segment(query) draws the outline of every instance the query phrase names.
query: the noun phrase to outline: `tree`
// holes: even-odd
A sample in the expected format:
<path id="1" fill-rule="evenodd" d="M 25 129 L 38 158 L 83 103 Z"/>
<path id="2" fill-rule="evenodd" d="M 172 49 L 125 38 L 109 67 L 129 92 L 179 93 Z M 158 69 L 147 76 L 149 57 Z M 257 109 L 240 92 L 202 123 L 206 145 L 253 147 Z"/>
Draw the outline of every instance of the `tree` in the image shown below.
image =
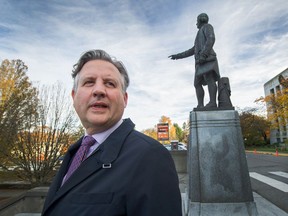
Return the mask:
<path id="1" fill-rule="evenodd" d="M 177 138 L 176 134 L 176 130 L 173 124 L 172 123 L 171 119 L 168 117 L 163 115 L 163 117 L 162 115 L 159 121 L 159 123 L 168 123 L 169 127 L 169 139 L 172 140 L 176 140 Z"/>
<path id="2" fill-rule="evenodd" d="M 255 101 L 264 104 L 266 104 L 268 121 L 271 123 L 271 127 L 272 131 L 281 131 L 285 133 L 286 133 L 288 125 L 288 78 L 284 78 L 281 74 L 280 76 L 279 74 L 278 79 L 280 85 L 276 87 L 276 93 L 271 93 L 271 94 L 264 97 L 260 97 Z M 287 139 L 286 142 L 283 140 L 285 144 L 285 148 L 287 148 Z"/>
<path id="3" fill-rule="evenodd" d="M 40 88 L 38 101 L 37 110 L 22 130 L 18 131 L 17 139 L 9 156 L 10 161 L 18 167 L 19 167 L 18 174 L 19 177 L 30 182 L 35 185 L 42 185 L 50 182 L 53 172 L 60 162 L 60 159 L 66 151 L 69 145 L 75 141 L 75 136 L 72 134 L 78 132 L 74 130 L 77 119 L 71 104 L 67 99 L 68 95 L 60 82 L 50 87 L 44 86 Z"/>
<path id="4" fill-rule="evenodd" d="M 183 136 L 183 131 L 176 122 L 175 124 L 174 122 L 173 127 L 175 128 L 176 138 L 179 142 L 182 142 L 184 137 Z"/>
<path id="5" fill-rule="evenodd" d="M 188 124 L 184 122 L 182 128 L 176 123 L 172 124 L 172 122 L 170 118 L 166 116 L 161 116 L 160 120 L 159 118 L 159 123 L 168 123 L 169 127 L 169 141 L 165 141 L 162 143 L 170 143 L 171 140 L 177 140 L 181 142 L 188 143 L 188 139 L 189 129 Z M 154 126 L 154 128 L 149 128 L 141 131 L 143 133 L 155 139 L 157 139 L 157 126 Z"/>
<path id="6" fill-rule="evenodd" d="M 60 159 L 70 144 L 74 142 L 79 132 L 83 132 L 82 126 L 74 129 L 77 119 L 68 95 L 60 82 L 52 86 L 43 86 L 39 88 L 33 87 L 26 74 L 28 67 L 20 60 L 4 60 L 0 67 L 0 161 L 1 168 L 18 167 L 15 171 L 19 178 L 30 182 L 34 185 L 40 185 L 48 183 L 52 177 L 55 169 L 60 164 Z"/>
<path id="7" fill-rule="evenodd" d="M 37 90 L 33 87 L 26 74 L 28 67 L 20 60 L 4 60 L 0 66 L 0 161 L 2 166 L 8 163 L 7 158 L 15 141 L 17 137 L 17 133 L 25 128 L 31 117 L 35 114 L 36 110 L 37 98 Z"/>
<path id="8" fill-rule="evenodd" d="M 189 127 L 189 123 L 184 122 L 182 126 L 182 128 L 180 128 L 180 126 L 176 123 L 173 124 L 174 127 L 176 131 L 176 136 L 178 141 L 179 139 L 179 142 L 182 142 L 188 144 Z"/>
<path id="9" fill-rule="evenodd" d="M 288 123 L 287 121 L 288 117 L 288 79 L 286 79 L 282 76 L 279 76 L 279 80 L 280 84 L 282 87 L 282 89 L 279 88 L 276 94 L 272 94 L 268 95 L 265 97 L 260 97 L 260 98 L 256 100 L 256 102 L 260 102 L 266 104 L 268 120 L 271 122 L 271 126 L 273 129 L 277 129 L 282 126 L 282 127 L 287 125 Z"/>
<path id="10" fill-rule="evenodd" d="M 190 122 L 189 124 L 189 119 L 188 121 L 183 123 L 182 127 L 183 131 L 183 142 L 187 144 L 189 143 L 188 136 L 189 138 L 189 128 L 190 130 L 189 126 Z"/>
<path id="11" fill-rule="evenodd" d="M 144 134 L 153 138 L 157 140 L 157 133 L 156 126 L 153 128 L 149 128 L 142 131 L 143 134 L 144 132 Z"/>
<path id="12" fill-rule="evenodd" d="M 241 127 L 245 146 L 257 145 L 262 144 L 268 144 L 269 142 L 269 130 L 270 124 L 265 117 L 254 114 L 257 111 L 254 109 L 248 109 L 250 110 L 243 111 L 239 114 L 240 122 Z"/>

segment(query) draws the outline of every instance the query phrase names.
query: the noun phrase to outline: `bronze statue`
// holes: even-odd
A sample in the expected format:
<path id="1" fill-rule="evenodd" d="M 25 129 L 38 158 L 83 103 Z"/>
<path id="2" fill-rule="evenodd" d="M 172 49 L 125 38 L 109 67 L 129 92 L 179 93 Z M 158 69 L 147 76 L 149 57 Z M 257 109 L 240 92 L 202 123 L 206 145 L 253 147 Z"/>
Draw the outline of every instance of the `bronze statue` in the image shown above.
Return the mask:
<path id="1" fill-rule="evenodd" d="M 194 46 L 190 49 L 180 53 L 168 56 L 173 60 L 189 57 L 194 55 L 195 59 L 195 69 L 194 86 L 196 90 L 196 94 L 198 103 L 197 108 L 217 108 L 216 98 L 217 92 L 217 86 L 216 82 L 219 81 L 220 77 L 218 63 L 215 51 L 214 52 L 213 47 L 215 40 L 215 36 L 214 31 L 212 25 L 208 23 L 209 19 L 208 15 L 202 12 L 197 18 L 197 28 L 199 29 L 194 43 Z M 210 100 L 208 104 L 204 107 L 204 93 L 203 85 L 208 85 L 208 88 Z"/>

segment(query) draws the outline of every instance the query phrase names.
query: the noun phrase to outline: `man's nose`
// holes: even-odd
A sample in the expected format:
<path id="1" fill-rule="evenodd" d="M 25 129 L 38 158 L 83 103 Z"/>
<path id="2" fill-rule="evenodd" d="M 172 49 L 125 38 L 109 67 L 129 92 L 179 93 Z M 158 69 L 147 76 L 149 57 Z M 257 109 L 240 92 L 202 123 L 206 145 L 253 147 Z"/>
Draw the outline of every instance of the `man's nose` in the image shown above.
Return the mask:
<path id="1" fill-rule="evenodd" d="M 103 85 L 104 84 L 96 83 L 93 88 L 93 96 L 96 97 L 104 97 L 106 94 L 105 86 Z"/>

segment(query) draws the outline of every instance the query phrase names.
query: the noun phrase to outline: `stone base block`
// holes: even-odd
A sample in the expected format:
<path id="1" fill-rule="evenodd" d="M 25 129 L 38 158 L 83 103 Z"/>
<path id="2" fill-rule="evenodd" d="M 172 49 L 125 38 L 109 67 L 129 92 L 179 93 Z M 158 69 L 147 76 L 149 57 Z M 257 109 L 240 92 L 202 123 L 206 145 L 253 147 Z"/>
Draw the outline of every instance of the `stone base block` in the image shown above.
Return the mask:
<path id="1" fill-rule="evenodd" d="M 189 197 L 191 202 L 210 203 L 242 203 L 253 202 L 253 199 L 244 146 L 238 113 L 233 110 L 229 111 L 217 111 L 195 112 L 191 112 L 190 117 L 190 131 L 189 166 L 188 170 L 189 176 Z"/>
<path id="2" fill-rule="evenodd" d="M 230 215 L 237 216 L 254 216 L 258 215 L 256 206 L 255 202 L 237 203 L 208 203 L 190 202 L 188 216 L 212 216 L 210 215 L 217 216 L 232 216 Z"/>

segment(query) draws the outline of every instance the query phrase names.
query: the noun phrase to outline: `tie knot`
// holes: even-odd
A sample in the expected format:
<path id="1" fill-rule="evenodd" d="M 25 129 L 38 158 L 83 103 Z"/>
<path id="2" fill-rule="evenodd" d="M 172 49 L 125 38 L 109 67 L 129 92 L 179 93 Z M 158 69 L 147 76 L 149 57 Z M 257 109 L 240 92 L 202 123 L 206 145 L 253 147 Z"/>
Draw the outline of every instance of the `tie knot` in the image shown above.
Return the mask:
<path id="1" fill-rule="evenodd" d="M 82 142 L 82 146 L 91 146 L 95 143 L 95 139 L 91 136 L 88 136 L 84 137 L 84 138 Z"/>

